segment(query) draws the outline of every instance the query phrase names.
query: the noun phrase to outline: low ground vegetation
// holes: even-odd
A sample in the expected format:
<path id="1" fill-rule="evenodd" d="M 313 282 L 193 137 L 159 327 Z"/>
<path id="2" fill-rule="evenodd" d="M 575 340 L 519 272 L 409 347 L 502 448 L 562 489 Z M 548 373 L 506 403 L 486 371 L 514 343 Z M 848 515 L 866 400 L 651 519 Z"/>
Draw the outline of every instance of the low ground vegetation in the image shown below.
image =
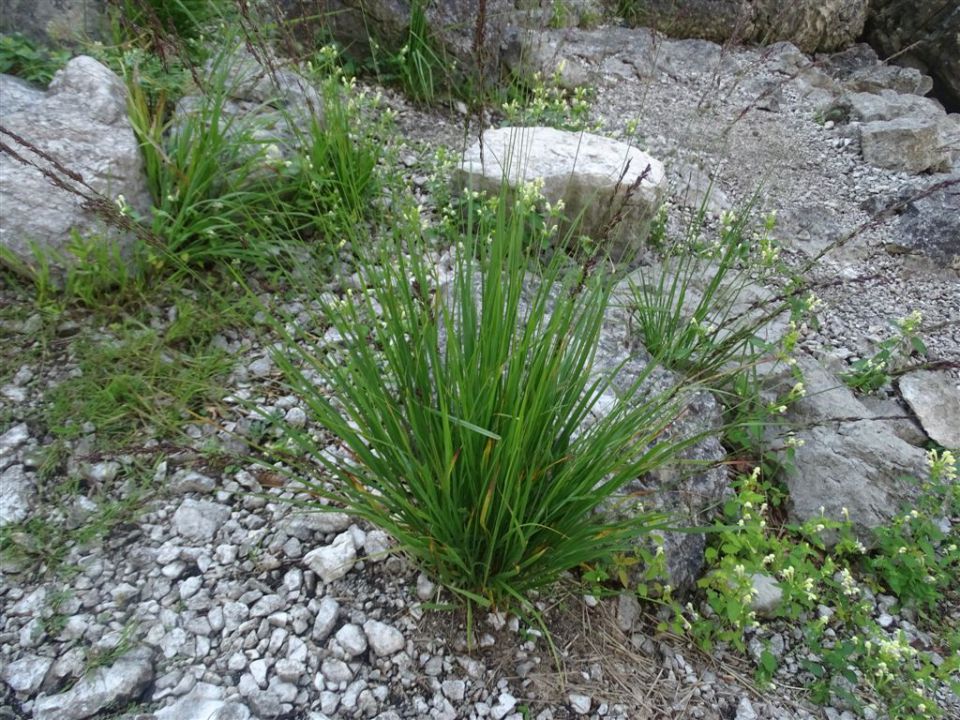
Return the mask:
<path id="1" fill-rule="evenodd" d="M 134 3 L 140 10 L 115 24 L 115 45 L 93 49 L 125 77 L 131 92 L 130 114 L 144 153 L 154 205 L 133 270 L 77 238 L 72 252 L 82 261 L 59 283 L 41 268 L 31 284 L 4 273 L 3 327 L 30 322 L 37 329 L 29 349 L 2 342 L 0 385 L 22 366 L 71 359 L 80 370 L 45 392 L 42 412 L 28 420 L 45 430 L 43 513 L 0 531 L 3 559 L 37 573 L 68 573 L 66 547 L 105 537 L 165 490 L 151 479 L 186 424 L 223 422 L 222 387 L 234 360 L 221 348 L 232 327 L 254 327 L 277 348 L 273 359 L 320 429 L 298 430 L 266 416 L 249 458 L 305 479 L 303 489 L 390 532 L 404 553 L 469 609 L 511 610 L 536 619 L 538 598 L 561 578 L 597 595 L 635 591 L 661 625 L 710 653 L 759 651 L 752 655 L 758 685 L 776 684 L 780 660 L 769 648 L 768 622 L 794 620 L 816 662 L 807 661 L 809 699 L 826 704 L 841 695 L 852 706 L 904 719 L 940 716 L 934 691 L 957 678 L 960 628 L 940 625 L 938 607 L 956 601 L 960 559 L 956 526 L 942 521 L 960 515 L 955 456 L 932 446 L 920 500 L 864 547 L 849 522 L 813 521 L 798 527 L 786 523 L 777 471 L 783 457 L 765 444 L 766 430 L 804 390 L 801 376 L 788 394 L 772 397 L 763 388 L 763 364 L 792 365 L 798 323 L 815 321 L 816 299 L 777 259 L 775 218 L 760 219 L 751 207 L 723 217 L 716 241 L 707 241 L 696 218 L 686 238 L 669 238 L 662 222 L 652 237 L 658 259 L 636 287 L 633 317 L 655 360 L 716 393 L 723 406 L 733 490 L 708 532 L 707 569 L 695 592 L 682 596 L 667 585 L 657 553 L 632 558 L 627 539 L 669 526 L 670 518 L 645 510 L 629 521 L 611 521 L 599 511 L 617 489 L 683 449 L 654 442 L 675 413 L 674 393 L 618 409 L 582 435 L 577 430 L 606 386 L 588 374 L 611 283 L 602 261 L 541 254 L 554 240 L 537 197 L 447 198 L 450 157 L 440 153 L 434 165 L 434 207 L 412 203 L 395 156 L 392 122 L 332 45 L 300 66 L 317 88 L 323 105 L 306 124 L 283 115 L 293 132 L 288 149 L 263 140 L 263 126 L 228 113 L 232 58 L 245 40 L 200 11 L 209 3 L 177 3 L 177 12 L 158 14 L 168 3 Z M 416 2 L 408 44 L 373 69 L 423 104 L 446 98 L 440 56 Z M 594 129 L 586 90 L 570 95 L 540 77 L 538 84 L 490 107 L 507 121 Z M 913 353 L 925 353 L 918 317 L 898 321 L 896 334 L 844 376 L 851 387 L 867 394 L 883 386 Z M 0 43 L 0 70 L 45 83 L 66 56 L 7 35 Z M 940 661 L 874 621 L 869 600 L 881 594 L 913 615 L 916 626 L 938 637 Z M 97 481 L 66 465 L 63 443 L 82 441 L 89 456 L 129 455 L 122 469 Z M 766 618 L 751 609 L 757 574 L 776 578 L 784 599 Z M 776 292 L 749 316 L 731 313 L 745 285 L 772 282 Z M 173 109 L 192 89 L 199 63 L 208 63 L 199 110 L 183 119 Z M 647 562 L 646 583 L 623 589 L 624 565 Z M 158 38 L 172 33 L 187 51 L 159 62 Z M 310 324 L 281 313 L 277 299 L 308 304 Z M 779 317 L 787 327 L 781 336 L 765 339 L 762 328 Z M 332 353 L 317 338 L 333 329 L 344 342 Z M 95 500 L 96 513 L 75 512 L 85 496 Z M 353 276 L 348 290 L 334 297 L 328 289 Z M 213 443 L 207 461 L 223 462 L 224 451 Z M 445 252 L 451 264 L 443 279 L 437 267 Z M 344 452 L 332 457 L 326 449 L 335 437 Z M 711 278 L 695 300 L 693 280 Z"/>

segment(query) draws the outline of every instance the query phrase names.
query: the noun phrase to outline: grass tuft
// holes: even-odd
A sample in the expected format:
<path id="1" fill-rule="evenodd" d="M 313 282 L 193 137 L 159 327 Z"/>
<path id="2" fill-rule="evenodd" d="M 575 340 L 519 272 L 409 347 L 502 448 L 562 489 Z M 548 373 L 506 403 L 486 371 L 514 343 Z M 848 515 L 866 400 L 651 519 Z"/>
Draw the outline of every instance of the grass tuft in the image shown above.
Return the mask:
<path id="1" fill-rule="evenodd" d="M 530 221 L 506 192 L 484 222 L 472 204 L 466 210 L 467 224 L 454 256 L 452 274 L 444 283 L 420 240 L 420 221 L 416 214 L 380 252 L 361 260 L 363 288 L 341 301 L 320 298 L 321 313 L 346 341 L 341 352 L 330 352 L 317 342 L 296 343 L 290 336 L 276 361 L 317 422 L 335 438 L 336 451 L 304 433 L 285 430 L 297 456 L 307 456 L 323 469 L 306 482 L 312 491 L 387 530 L 419 565 L 471 607 L 529 610 L 531 594 L 548 588 L 569 570 L 606 560 L 629 546 L 631 540 L 666 524 L 663 515 L 641 510 L 612 517 L 600 511 L 611 504 L 633 503 L 616 495 L 628 483 L 676 455 L 676 447 L 658 440 L 676 411 L 670 397 L 643 397 L 641 377 L 604 418 L 587 422 L 615 373 L 594 373 L 593 360 L 613 281 L 599 273 L 589 275 L 557 254 L 546 268 L 531 262 Z"/>

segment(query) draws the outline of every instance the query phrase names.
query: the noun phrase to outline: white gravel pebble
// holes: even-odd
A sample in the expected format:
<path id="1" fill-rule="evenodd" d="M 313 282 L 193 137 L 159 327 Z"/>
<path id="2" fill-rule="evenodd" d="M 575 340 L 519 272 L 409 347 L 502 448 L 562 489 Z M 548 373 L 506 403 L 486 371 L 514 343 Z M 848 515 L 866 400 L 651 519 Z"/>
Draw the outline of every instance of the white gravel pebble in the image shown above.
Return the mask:
<path id="1" fill-rule="evenodd" d="M 353 567 L 356 557 L 356 548 L 351 532 L 343 532 L 335 538 L 330 545 L 318 548 L 306 554 L 303 559 L 308 568 L 315 572 L 323 582 L 328 584 L 345 576 Z"/>
<path id="2" fill-rule="evenodd" d="M 342 626 L 335 636 L 336 640 L 347 655 L 352 658 L 361 654 L 366 651 L 368 645 L 366 637 L 363 630 L 357 625 L 351 623 Z"/>
<path id="3" fill-rule="evenodd" d="M 370 646 L 377 655 L 383 657 L 395 654 L 404 648 L 405 641 L 401 632 L 394 627 L 375 620 L 369 620 L 363 624 L 363 628 L 369 642 Z"/>

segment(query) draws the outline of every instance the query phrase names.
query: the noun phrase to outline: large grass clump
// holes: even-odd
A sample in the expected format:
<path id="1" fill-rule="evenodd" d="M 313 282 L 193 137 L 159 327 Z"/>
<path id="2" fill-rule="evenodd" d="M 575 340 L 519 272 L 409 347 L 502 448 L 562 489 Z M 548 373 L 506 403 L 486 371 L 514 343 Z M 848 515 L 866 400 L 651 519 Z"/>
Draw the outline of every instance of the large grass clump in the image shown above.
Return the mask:
<path id="1" fill-rule="evenodd" d="M 414 561 L 471 607 L 528 608 L 531 593 L 549 587 L 570 569 L 605 560 L 637 537 L 665 524 L 662 516 L 640 510 L 607 514 L 601 511 L 632 501 L 617 495 L 629 482 L 676 455 L 677 446 L 657 441 L 676 410 L 668 397 L 643 397 L 643 377 L 602 418 L 590 421 L 615 372 L 595 372 L 593 361 L 613 281 L 602 273 L 590 274 L 558 253 L 546 267 L 538 265 L 530 249 L 539 247 L 540 238 L 530 237 L 530 206 L 504 192 L 493 211 L 468 202 L 465 229 L 453 251 L 452 271 L 444 282 L 422 241 L 416 212 L 378 252 L 362 262 L 363 287 L 341 300 L 320 297 L 321 314 L 345 341 L 336 351 L 315 341 L 289 341 L 278 361 L 315 420 L 335 438 L 336 452 L 331 451 L 329 437 L 316 438 L 287 429 L 299 457 L 306 455 L 323 468 L 305 481 L 313 492 L 388 531 Z"/>

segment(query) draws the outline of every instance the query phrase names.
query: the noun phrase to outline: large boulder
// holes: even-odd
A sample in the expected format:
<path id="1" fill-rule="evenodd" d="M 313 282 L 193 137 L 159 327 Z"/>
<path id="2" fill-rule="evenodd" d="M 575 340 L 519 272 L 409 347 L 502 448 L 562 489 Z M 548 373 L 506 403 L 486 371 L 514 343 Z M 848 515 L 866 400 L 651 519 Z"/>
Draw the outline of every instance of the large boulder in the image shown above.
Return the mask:
<path id="1" fill-rule="evenodd" d="M 635 24 L 654 28 L 672 37 L 696 37 L 719 42 L 754 42 L 768 44 L 779 41 L 789 41 L 805 52 L 839 50 L 855 42 L 862 32 L 867 13 L 868 0 L 798 0 L 788 3 L 771 0 L 647 0 L 636 4 L 637 8 L 628 19 Z"/>
<path id="2" fill-rule="evenodd" d="M 127 115 L 127 93 L 121 78 L 92 58 L 79 55 L 54 76 L 47 93 L 34 92 L 5 77 L 0 88 L 15 90 L 14 101 L 0 103 L 0 126 L 24 140 L 25 145 L 6 133 L 1 137 L 5 147 L 0 154 L 0 246 L 14 268 L 35 266 L 35 249 L 48 257 L 53 271 L 62 271 L 73 262 L 67 249 L 75 233 L 88 242 L 103 241 L 117 244 L 122 254 L 130 250 L 132 238 L 108 228 L 99 216 L 84 207 L 85 197 L 56 186 L 45 172 L 89 198 L 91 190 L 112 202 L 122 197 L 136 213 L 146 214 L 152 206 L 140 149 Z M 62 170 L 80 174 L 83 184 Z M 42 156 L 50 155 L 62 169 Z"/>
<path id="3" fill-rule="evenodd" d="M 817 61 L 820 68 L 852 92 L 878 93 L 884 90 L 893 90 L 899 93 L 919 95 L 926 95 L 933 87 L 933 79 L 914 68 L 882 63 L 874 49 L 866 43 L 859 43 L 845 50 L 831 55 L 818 57 Z"/>
<path id="4" fill-rule="evenodd" d="M 894 56 L 897 64 L 913 67 L 932 76 L 936 82 L 939 95 L 954 111 L 960 110 L 960 5 L 954 0 L 871 0 L 865 30 L 865 38 L 885 57 Z"/>
<path id="5" fill-rule="evenodd" d="M 826 115 L 843 117 L 852 122 L 864 123 L 859 128 L 862 155 L 868 163 L 887 169 L 915 173 L 927 171 L 948 172 L 960 155 L 960 116 L 947 114 L 940 103 L 935 100 L 887 88 L 874 92 L 851 92 L 841 96 L 825 106 Z"/>
<path id="6" fill-rule="evenodd" d="M 872 165 L 889 170 L 917 173 L 928 171 L 948 171 L 952 163 L 952 152 L 944 144 L 938 123 L 927 118 L 905 117 L 893 120 L 883 120 L 865 123 L 860 129 L 861 151 L 864 160 Z"/>
<path id="7" fill-rule="evenodd" d="M 610 242 L 604 249 L 615 261 L 631 259 L 649 231 L 649 223 L 661 203 L 664 185 L 664 168 L 660 162 L 633 146 L 594 134 L 564 131 L 546 127 L 504 127 L 485 131 L 480 141 L 467 149 L 453 182 L 462 189 L 498 195 L 504 181 L 515 191 L 523 184 L 542 182 L 542 196 L 553 205 L 563 200 L 566 217 L 578 222 L 577 233 Z"/>

